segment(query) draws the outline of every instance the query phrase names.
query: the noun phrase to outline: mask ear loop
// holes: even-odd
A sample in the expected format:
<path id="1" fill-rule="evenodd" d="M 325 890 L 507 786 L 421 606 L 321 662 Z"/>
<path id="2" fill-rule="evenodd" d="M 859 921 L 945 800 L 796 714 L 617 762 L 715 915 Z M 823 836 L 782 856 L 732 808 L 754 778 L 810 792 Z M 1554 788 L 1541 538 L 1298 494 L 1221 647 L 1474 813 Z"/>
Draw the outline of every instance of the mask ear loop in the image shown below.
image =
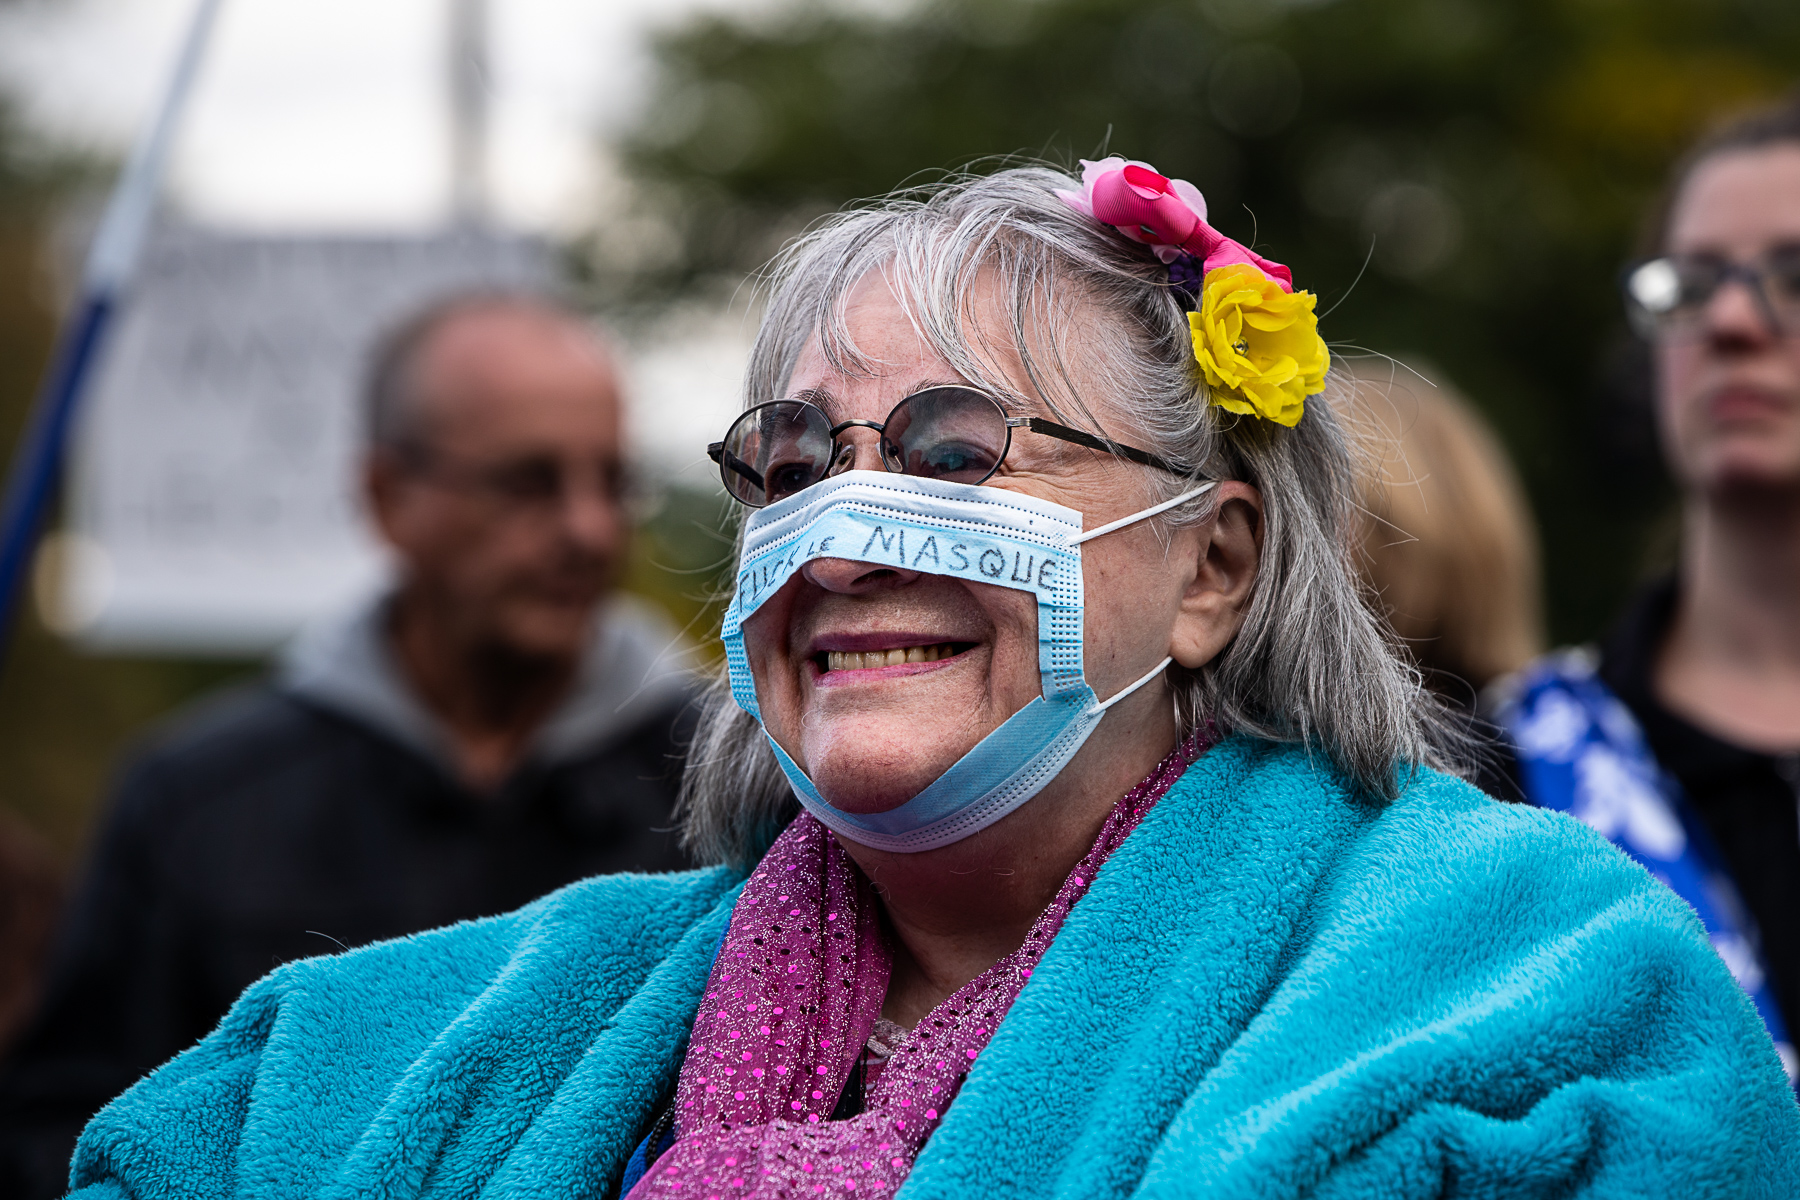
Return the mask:
<path id="1" fill-rule="evenodd" d="M 1170 500 L 1094 529 L 1071 539 L 1072 544 L 1078 544 L 1125 527 L 1163 512 L 1204 494 L 1217 486 L 1217 481 L 1210 481 Z M 1103 712 L 1149 683 L 1166 669 L 1173 661 L 1172 657 L 1165 657 L 1144 675 L 1106 700 L 1097 703 L 1088 710 L 1092 713 Z"/>
<path id="2" fill-rule="evenodd" d="M 1217 481 L 1209 481 L 1200 486 L 1167 501 L 1089 531 L 1084 532 L 1070 540 L 1072 545 L 1077 545 L 1161 513 L 1206 493 L 1217 486 Z"/>
<path id="3" fill-rule="evenodd" d="M 1098 702 L 1088 710 L 1091 714 L 1104 711 L 1149 683 L 1166 669 L 1173 662 L 1172 657 L 1166 657 L 1143 676 L 1103 702 Z"/>

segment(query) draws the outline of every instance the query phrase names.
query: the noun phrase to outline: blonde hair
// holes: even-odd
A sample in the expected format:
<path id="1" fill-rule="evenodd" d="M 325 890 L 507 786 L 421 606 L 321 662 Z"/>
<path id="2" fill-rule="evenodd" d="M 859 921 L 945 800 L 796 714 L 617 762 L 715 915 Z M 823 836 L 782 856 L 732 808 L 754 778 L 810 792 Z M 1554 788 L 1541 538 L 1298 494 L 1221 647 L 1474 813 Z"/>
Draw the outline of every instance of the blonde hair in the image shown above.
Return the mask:
<path id="1" fill-rule="evenodd" d="M 1357 379 L 1346 421 L 1356 443 L 1358 491 L 1362 512 L 1360 564 L 1377 604 L 1435 689 L 1448 693 L 1462 692 L 1458 679 L 1475 691 L 1540 654 L 1544 646 L 1539 556 L 1535 527 L 1516 473 L 1489 427 L 1457 393 L 1429 382 L 1433 371 Z"/>

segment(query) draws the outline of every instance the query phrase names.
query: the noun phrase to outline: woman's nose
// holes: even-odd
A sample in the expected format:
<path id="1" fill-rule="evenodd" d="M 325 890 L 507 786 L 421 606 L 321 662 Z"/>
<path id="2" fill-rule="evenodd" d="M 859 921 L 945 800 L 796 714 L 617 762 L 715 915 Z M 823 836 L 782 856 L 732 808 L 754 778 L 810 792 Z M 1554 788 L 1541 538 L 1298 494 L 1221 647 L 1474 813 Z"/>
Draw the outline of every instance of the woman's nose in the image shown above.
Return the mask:
<path id="1" fill-rule="evenodd" d="M 884 465 L 880 452 L 880 436 L 875 430 L 861 427 L 848 430 L 839 435 L 837 452 L 831 466 L 829 474 L 834 476 L 850 470 L 884 470 Z"/>
<path id="2" fill-rule="evenodd" d="M 800 569 L 800 574 L 811 583 L 827 591 L 841 594 L 856 595 L 905 586 L 918 579 L 921 573 L 872 563 L 833 558 L 818 558 L 810 561 Z"/>
<path id="3" fill-rule="evenodd" d="M 1780 336 L 1781 330 L 1771 326 L 1771 317 L 1755 288 L 1759 285 L 1742 277 L 1725 280 L 1706 307 L 1705 317 L 1707 337 L 1719 348 L 1735 348 L 1759 345 Z"/>

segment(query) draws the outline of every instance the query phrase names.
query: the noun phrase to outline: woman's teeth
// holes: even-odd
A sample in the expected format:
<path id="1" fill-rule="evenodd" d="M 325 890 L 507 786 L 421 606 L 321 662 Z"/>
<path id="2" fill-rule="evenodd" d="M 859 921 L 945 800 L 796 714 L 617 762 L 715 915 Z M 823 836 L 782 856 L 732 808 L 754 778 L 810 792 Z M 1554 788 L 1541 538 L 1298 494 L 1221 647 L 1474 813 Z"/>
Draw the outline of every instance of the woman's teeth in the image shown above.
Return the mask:
<path id="1" fill-rule="evenodd" d="M 848 652 L 830 651 L 826 653 L 826 671 L 856 670 L 914 663 L 928 663 L 951 657 L 957 652 L 951 643 L 938 644 L 862 652 Z"/>

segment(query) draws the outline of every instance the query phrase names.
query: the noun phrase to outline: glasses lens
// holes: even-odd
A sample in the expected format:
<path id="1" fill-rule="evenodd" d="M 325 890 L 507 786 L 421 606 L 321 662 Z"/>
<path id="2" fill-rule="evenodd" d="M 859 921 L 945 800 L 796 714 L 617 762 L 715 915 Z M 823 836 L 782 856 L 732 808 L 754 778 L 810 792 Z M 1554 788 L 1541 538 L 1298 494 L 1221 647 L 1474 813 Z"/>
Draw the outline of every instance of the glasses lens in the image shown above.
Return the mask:
<path id="1" fill-rule="evenodd" d="M 1800 246 L 1783 246 L 1771 252 L 1765 260 L 1765 277 L 1772 300 L 1786 312 L 1792 312 L 1800 308 Z"/>
<path id="2" fill-rule="evenodd" d="M 1683 292 L 1681 274 L 1674 260 L 1667 258 L 1660 258 L 1640 265 L 1630 273 L 1627 279 L 1627 291 L 1629 299 L 1648 314 L 1659 317 L 1673 311 L 1681 301 Z"/>
<path id="3" fill-rule="evenodd" d="M 1649 261 L 1632 270 L 1626 278 L 1626 290 L 1632 322 L 1645 334 L 1669 333 L 1690 326 L 1712 299 L 1729 270 L 1723 262 L 1708 257 L 1670 256 Z"/>
<path id="4" fill-rule="evenodd" d="M 823 411 L 808 402 L 785 400 L 759 405 L 740 416 L 724 438 L 720 462 L 723 481 L 732 496 L 748 506 L 760 507 L 777 502 L 819 481 L 825 475 L 831 455 L 830 423 Z"/>
<path id="5" fill-rule="evenodd" d="M 942 387 L 925 390 L 908 397 L 889 417 L 882 439 L 882 452 L 890 470 L 909 475 L 967 483 L 981 483 L 996 471 L 1007 450 L 1009 435 L 1004 412 L 991 397 L 968 388 Z"/>

